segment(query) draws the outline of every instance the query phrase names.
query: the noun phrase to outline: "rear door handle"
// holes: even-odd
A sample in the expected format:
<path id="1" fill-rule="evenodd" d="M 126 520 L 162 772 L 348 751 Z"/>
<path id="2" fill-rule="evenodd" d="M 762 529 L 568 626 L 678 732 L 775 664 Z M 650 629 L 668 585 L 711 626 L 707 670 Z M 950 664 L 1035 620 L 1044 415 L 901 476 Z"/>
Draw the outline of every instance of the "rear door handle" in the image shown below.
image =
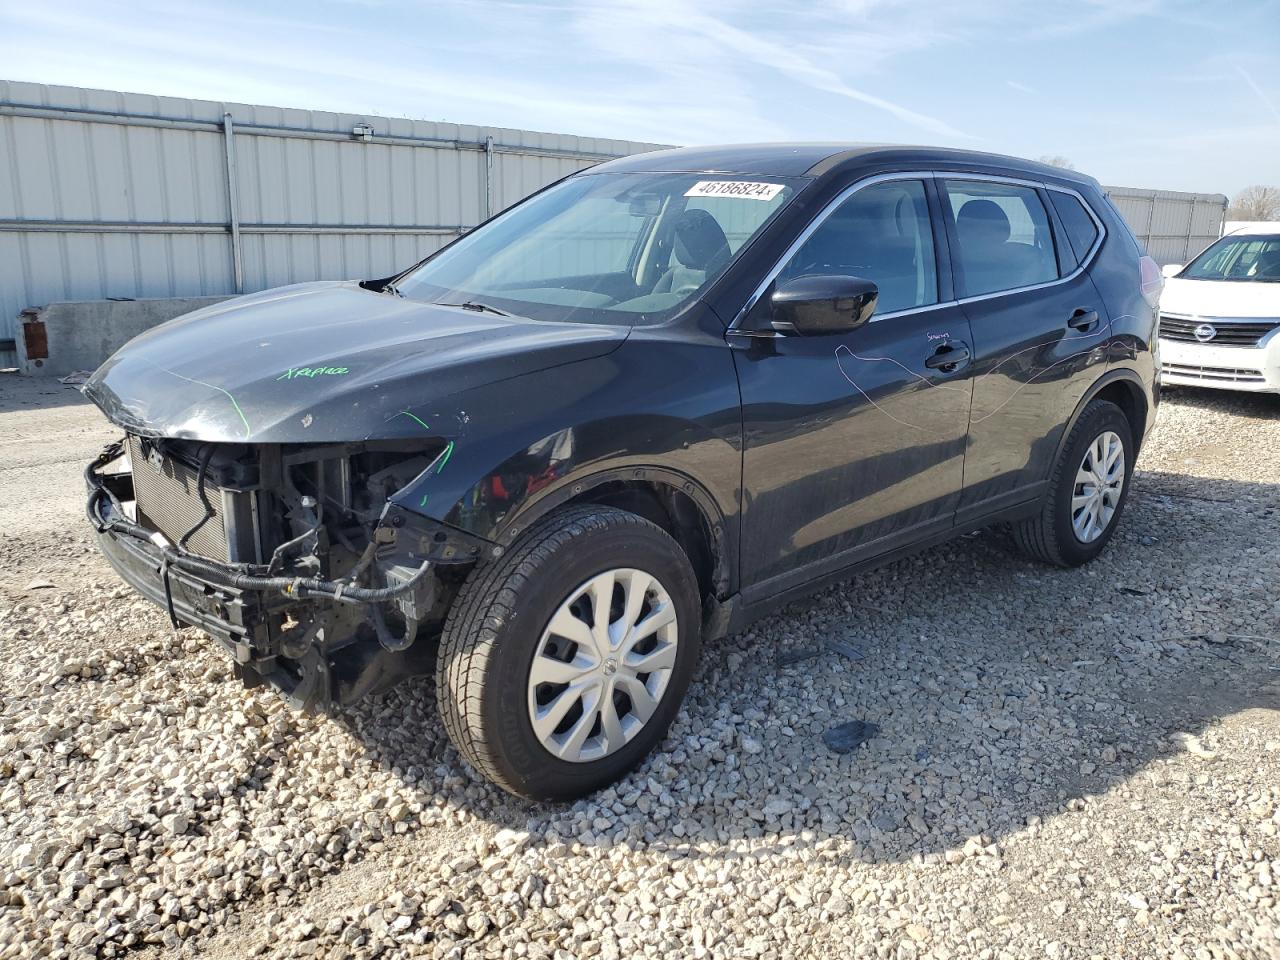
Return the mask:
<path id="1" fill-rule="evenodd" d="M 940 345 L 934 353 L 926 359 L 924 363 L 927 368 L 948 372 L 952 372 L 968 362 L 972 356 L 966 344 L 960 342 L 950 341 Z"/>
<path id="2" fill-rule="evenodd" d="M 1067 322 L 1068 326 L 1074 329 L 1082 330 L 1086 330 L 1098 322 L 1099 316 L 1097 310 L 1088 310 L 1084 308 L 1078 308 L 1072 313 Z"/>

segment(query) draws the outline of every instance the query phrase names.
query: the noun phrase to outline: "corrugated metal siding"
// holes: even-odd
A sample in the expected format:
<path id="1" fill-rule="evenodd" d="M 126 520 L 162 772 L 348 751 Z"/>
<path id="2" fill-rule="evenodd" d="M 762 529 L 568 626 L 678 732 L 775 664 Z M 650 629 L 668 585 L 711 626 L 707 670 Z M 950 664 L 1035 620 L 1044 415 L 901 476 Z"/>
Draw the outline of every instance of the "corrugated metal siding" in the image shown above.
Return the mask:
<path id="1" fill-rule="evenodd" d="M 13 337 L 21 309 L 54 301 L 210 295 L 235 293 L 223 114 L 232 114 L 244 292 L 307 280 L 384 277 L 424 257 L 464 230 L 542 186 L 602 159 L 654 149 L 660 145 L 525 131 L 164 97 L 0 81 L 0 339 Z M 374 128 L 371 142 L 354 140 L 351 129 L 360 122 Z M 0 367 L 15 363 L 14 354 L 0 351 Z M 32 107 L 48 108 L 42 116 L 24 116 Z M 496 151 L 486 155 L 482 145 L 491 137 Z M 194 122 L 200 129 L 182 129 L 182 121 Z M 43 221 L 17 225 L 2 221 Z"/>
<path id="2" fill-rule="evenodd" d="M 1117 187 L 1106 187 L 1107 192 L 1130 227 L 1158 264 L 1185 263 L 1221 236 L 1228 199 L 1221 194 L 1202 194 Z"/>
<path id="3" fill-rule="evenodd" d="M 386 276 L 436 250 L 452 237 L 545 185 L 602 158 L 656 149 L 661 145 L 492 128 L 0 81 L 0 339 L 13 337 L 21 309 L 54 301 L 213 295 L 235 292 L 223 114 L 232 115 L 243 287 L 248 292 L 299 281 Z M 1114 188 L 1108 190 L 1132 228 L 1159 262 L 1184 262 L 1219 236 L 1226 203 L 1225 196 Z M 373 127 L 370 143 L 351 137 L 357 122 Z M 746 222 L 729 226 L 731 244 L 750 231 Z M 0 351 L 0 367 L 16 362 L 13 354 Z M 488 155 L 482 147 L 490 138 L 496 149 Z"/>

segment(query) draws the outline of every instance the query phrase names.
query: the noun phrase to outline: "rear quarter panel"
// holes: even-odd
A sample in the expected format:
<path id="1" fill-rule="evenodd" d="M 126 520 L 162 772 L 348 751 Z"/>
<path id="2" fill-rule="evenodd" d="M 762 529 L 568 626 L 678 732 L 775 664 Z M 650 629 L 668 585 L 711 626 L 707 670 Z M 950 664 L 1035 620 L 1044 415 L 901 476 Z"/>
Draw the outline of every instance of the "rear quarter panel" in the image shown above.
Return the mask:
<path id="1" fill-rule="evenodd" d="M 1104 197 L 1098 188 L 1082 191 L 1107 226 L 1107 235 L 1099 254 L 1090 268 L 1091 276 L 1112 318 L 1113 334 L 1108 349 L 1108 370 L 1132 371 L 1142 383 L 1147 400 L 1147 422 L 1141 432 L 1144 436 L 1154 422 L 1158 392 L 1157 311 L 1152 309 L 1142 294 L 1139 261 L 1144 252 L 1112 204 Z"/>

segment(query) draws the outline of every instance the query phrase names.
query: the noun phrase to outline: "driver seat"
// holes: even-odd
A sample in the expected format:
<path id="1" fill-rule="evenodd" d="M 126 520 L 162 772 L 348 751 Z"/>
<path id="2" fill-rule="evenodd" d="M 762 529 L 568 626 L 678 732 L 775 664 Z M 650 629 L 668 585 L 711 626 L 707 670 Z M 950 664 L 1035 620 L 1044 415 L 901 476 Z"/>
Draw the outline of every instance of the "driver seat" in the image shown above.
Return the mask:
<path id="1" fill-rule="evenodd" d="M 671 293 L 687 295 L 697 290 L 728 261 L 731 252 L 725 233 L 713 216 L 704 209 L 693 208 L 682 211 L 674 226 L 674 257 L 677 262 L 659 278 L 653 289 L 652 293 Z"/>
<path id="2" fill-rule="evenodd" d="M 1269 279 L 1280 278 L 1280 249 L 1270 249 L 1259 254 L 1249 272 L 1248 276 Z"/>

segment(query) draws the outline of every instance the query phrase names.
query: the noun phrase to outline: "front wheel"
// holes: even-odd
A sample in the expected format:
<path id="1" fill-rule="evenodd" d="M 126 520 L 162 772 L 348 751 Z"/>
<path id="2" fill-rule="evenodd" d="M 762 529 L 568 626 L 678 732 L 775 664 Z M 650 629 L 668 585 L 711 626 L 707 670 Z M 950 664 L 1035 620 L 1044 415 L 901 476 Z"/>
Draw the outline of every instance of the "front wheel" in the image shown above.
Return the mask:
<path id="1" fill-rule="evenodd" d="M 482 775 L 514 794 L 536 800 L 574 800 L 616 780 L 641 761 L 666 732 L 686 692 L 698 655 L 701 620 L 696 578 L 683 551 L 661 528 L 638 516 L 611 507 L 589 506 L 566 509 L 531 529 L 507 555 L 472 572 L 457 596 L 441 637 L 436 678 L 439 709 L 452 742 Z"/>
<path id="2" fill-rule="evenodd" d="M 1025 554 L 1047 563 L 1068 567 L 1082 565 L 1100 554 L 1115 532 L 1127 497 L 1135 459 L 1132 431 L 1126 415 L 1114 403 L 1096 399 L 1087 406 L 1069 434 L 1051 476 L 1049 488 L 1039 514 L 1013 525 L 1014 539 Z"/>

